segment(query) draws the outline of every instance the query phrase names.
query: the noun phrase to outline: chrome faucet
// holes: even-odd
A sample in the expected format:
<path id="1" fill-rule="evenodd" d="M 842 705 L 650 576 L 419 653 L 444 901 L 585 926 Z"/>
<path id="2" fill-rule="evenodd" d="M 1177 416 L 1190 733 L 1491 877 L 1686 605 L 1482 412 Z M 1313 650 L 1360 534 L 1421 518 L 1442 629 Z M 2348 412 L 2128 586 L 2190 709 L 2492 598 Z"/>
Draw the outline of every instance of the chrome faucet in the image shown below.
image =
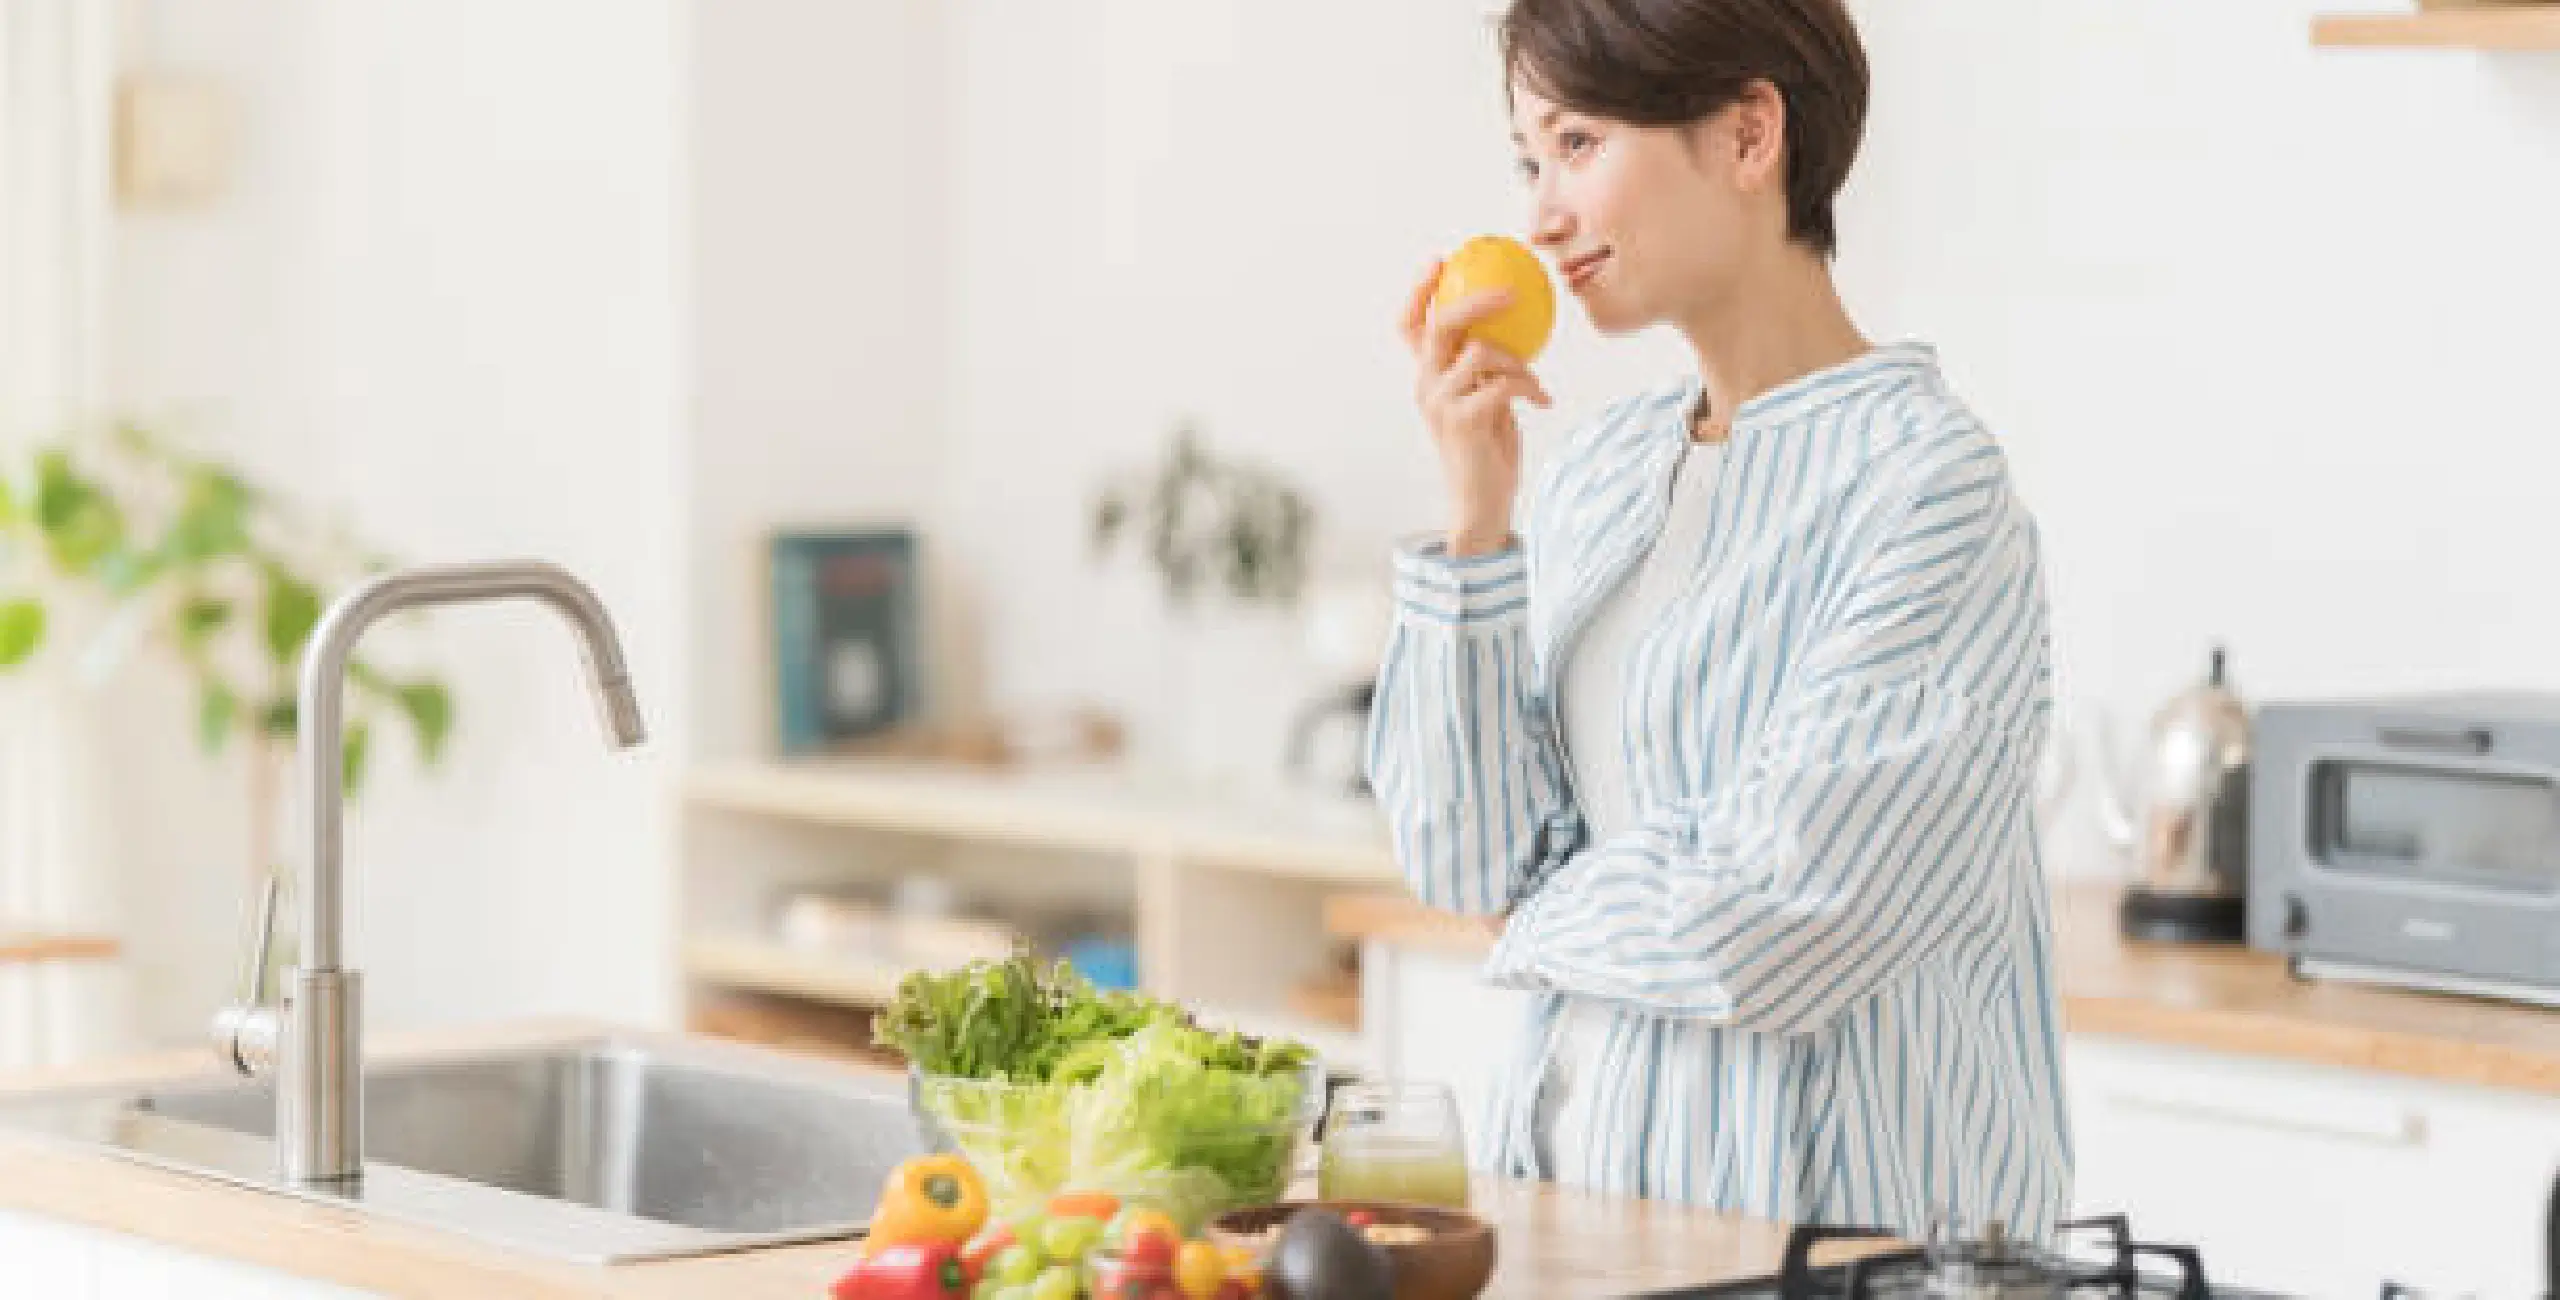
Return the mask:
<path id="1" fill-rule="evenodd" d="M 299 763 L 310 831 L 308 869 L 301 904 L 299 964 L 287 972 L 279 1004 L 262 1004 L 276 899 L 276 881 L 268 882 L 249 959 L 244 998 L 217 1014 L 213 1031 L 218 1050 L 241 1074 L 276 1076 L 276 1139 L 282 1176 L 298 1183 L 327 1183 L 359 1180 L 363 1168 L 360 975 L 343 967 L 343 695 L 349 660 L 362 633 L 386 614 L 412 607 L 514 599 L 537 599 L 564 617 L 578 633 L 611 741 L 620 748 L 643 741 L 645 729 L 611 617 L 589 587 L 558 566 L 534 560 L 409 569 L 372 577 L 341 596 L 316 624 L 303 658 L 299 682 Z"/>

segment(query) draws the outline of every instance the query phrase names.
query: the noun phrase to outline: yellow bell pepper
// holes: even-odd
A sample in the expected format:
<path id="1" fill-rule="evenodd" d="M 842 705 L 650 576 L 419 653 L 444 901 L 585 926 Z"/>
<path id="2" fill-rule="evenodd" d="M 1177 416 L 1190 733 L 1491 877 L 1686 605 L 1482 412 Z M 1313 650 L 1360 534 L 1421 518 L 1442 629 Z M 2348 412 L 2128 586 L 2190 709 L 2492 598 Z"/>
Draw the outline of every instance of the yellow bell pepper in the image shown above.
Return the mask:
<path id="1" fill-rule="evenodd" d="M 903 1162 L 891 1172 L 869 1226 L 864 1254 L 897 1244 L 947 1244 L 957 1247 L 976 1234 L 988 1217 L 988 1200 L 983 1182 L 963 1157 L 950 1154 L 920 1156 Z"/>

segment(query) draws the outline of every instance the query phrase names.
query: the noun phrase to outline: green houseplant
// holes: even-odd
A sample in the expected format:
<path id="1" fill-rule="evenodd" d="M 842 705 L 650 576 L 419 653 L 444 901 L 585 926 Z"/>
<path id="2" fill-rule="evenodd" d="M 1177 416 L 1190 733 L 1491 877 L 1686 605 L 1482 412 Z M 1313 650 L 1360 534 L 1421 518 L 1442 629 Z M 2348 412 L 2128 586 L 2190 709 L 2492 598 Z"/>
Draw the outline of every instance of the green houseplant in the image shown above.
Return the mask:
<path id="1" fill-rule="evenodd" d="M 1124 534 L 1134 534 L 1176 609 L 1188 609 L 1207 589 L 1246 603 L 1291 604 L 1304 586 L 1314 514 L 1303 493 L 1277 472 L 1256 464 L 1220 458 L 1204 446 L 1195 423 L 1177 425 L 1163 460 L 1146 475 L 1124 478 L 1107 486 L 1093 507 L 1092 536 L 1097 554 L 1107 555 Z"/>
<path id="2" fill-rule="evenodd" d="M 298 740 L 296 676 L 302 651 L 323 610 L 323 591 L 387 566 L 382 558 L 224 464 L 189 453 L 139 425 L 125 424 L 44 444 L 18 464 L 0 464 L 0 674 L 23 667 L 64 634 L 74 612 L 97 615 L 98 630 L 85 640 L 87 653 L 116 657 L 146 639 L 170 651 L 196 688 L 191 730 L 208 755 L 239 738 L 250 746 L 251 866 L 258 872 L 277 870 L 276 797 L 284 763 Z M 361 786 L 374 731 L 386 716 L 406 725 L 425 764 L 436 762 L 451 731 L 455 706 L 447 684 L 431 674 L 397 674 L 361 657 L 351 664 L 344 774 L 351 797 Z"/>
<path id="3" fill-rule="evenodd" d="M 1178 782 L 1210 786 L 1229 785 L 1277 760 L 1281 739 L 1258 735 L 1254 716 L 1271 692 L 1272 681 L 1254 670 L 1269 663 L 1272 644 L 1293 634 L 1277 620 L 1297 603 L 1307 583 L 1316 513 L 1299 487 L 1273 468 L 1212 452 L 1194 422 L 1178 424 L 1158 464 L 1109 483 L 1095 500 L 1090 530 L 1097 557 L 1106 558 L 1124 539 L 1135 545 L 1159 581 L 1167 604 L 1162 650 L 1171 718 L 1160 741 Z"/>

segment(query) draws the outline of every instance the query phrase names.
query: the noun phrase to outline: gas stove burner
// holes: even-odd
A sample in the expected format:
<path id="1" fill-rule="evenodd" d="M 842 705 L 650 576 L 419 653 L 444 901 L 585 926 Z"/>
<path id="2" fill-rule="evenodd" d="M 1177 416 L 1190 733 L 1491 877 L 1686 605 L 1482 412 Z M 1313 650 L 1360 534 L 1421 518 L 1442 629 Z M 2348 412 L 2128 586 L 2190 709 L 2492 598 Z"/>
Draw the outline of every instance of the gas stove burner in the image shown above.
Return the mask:
<path id="1" fill-rule="evenodd" d="M 1898 1253 L 1896 1262 L 1875 1258 L 1846 1265 L 1838 1294 L 1847 1297 L 1926 1297 L 1930 1300 L 2023 1300 L 2028 1297 L 2171 1295 L 2180 1300 L 2212 1300 L 2199 1255 L 2193 1248 L 2135 1241 L 2125 1215 L 2110 1215 L 2064 1223 L 2056 1232 L 2060 1250 L 2048 1251 L 2010 1236 L 2002 1222 L 1990 1221 L 1973 1233 L 1942 1224 L 1926 1248 Z M 1879 1236 L 1873 1232 L 1847 1233 L 1819 1227 L 1801 1227 L 1792 1234 L 1780 1288 L 1783 1296 L 1808 1298 L 1833 1294 L 1815 1286 L 1808 1256 L 1815 1243 L 1847 1235 Z M 2142 1270 L 2146 1257 L 2168 1262 L 2175 1274 Z"/>
<path id="2" fill-rule="evenodd" d="M 2200 1254 L 2194 1247 L 2137 1241 L 2120 1213 L 2063 1223 L 2050 1250 L 2010 1236 L 1998 1222 L 1961 1232 L 1942 1225 L 1928 1246 L 1890 1250 L 1842 1263 L 1818 1265 L 1811 1258 L 1817 1245 L 1889 1237 L 1878 1230 L 1805 1225 L 1791 1232 L 1781 1272 L 1776 1277 L 1652 1293 L 1641 1300 L 1937 1300 L 2075 1300 L 2102 1296 L 2129 1300 L 2255 1300 L 2264 1294 L 2214 1287 L 2207 1280 Z"/>

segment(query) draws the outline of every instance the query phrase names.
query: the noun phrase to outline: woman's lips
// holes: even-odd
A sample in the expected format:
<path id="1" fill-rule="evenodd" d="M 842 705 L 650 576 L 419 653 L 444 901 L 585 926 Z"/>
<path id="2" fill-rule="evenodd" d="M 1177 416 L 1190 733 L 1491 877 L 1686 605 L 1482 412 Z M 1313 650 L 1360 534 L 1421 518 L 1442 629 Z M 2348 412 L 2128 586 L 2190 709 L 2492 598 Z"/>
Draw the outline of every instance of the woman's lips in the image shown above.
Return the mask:
<path id="1" fill-rule="evenodd" d="M 1559 266 L 1559 270 L 1571 291 L 1580 292 L 1592 281 L 1611 254 L 1609 250 L 1603 249 L 1568 259 Z"/>

